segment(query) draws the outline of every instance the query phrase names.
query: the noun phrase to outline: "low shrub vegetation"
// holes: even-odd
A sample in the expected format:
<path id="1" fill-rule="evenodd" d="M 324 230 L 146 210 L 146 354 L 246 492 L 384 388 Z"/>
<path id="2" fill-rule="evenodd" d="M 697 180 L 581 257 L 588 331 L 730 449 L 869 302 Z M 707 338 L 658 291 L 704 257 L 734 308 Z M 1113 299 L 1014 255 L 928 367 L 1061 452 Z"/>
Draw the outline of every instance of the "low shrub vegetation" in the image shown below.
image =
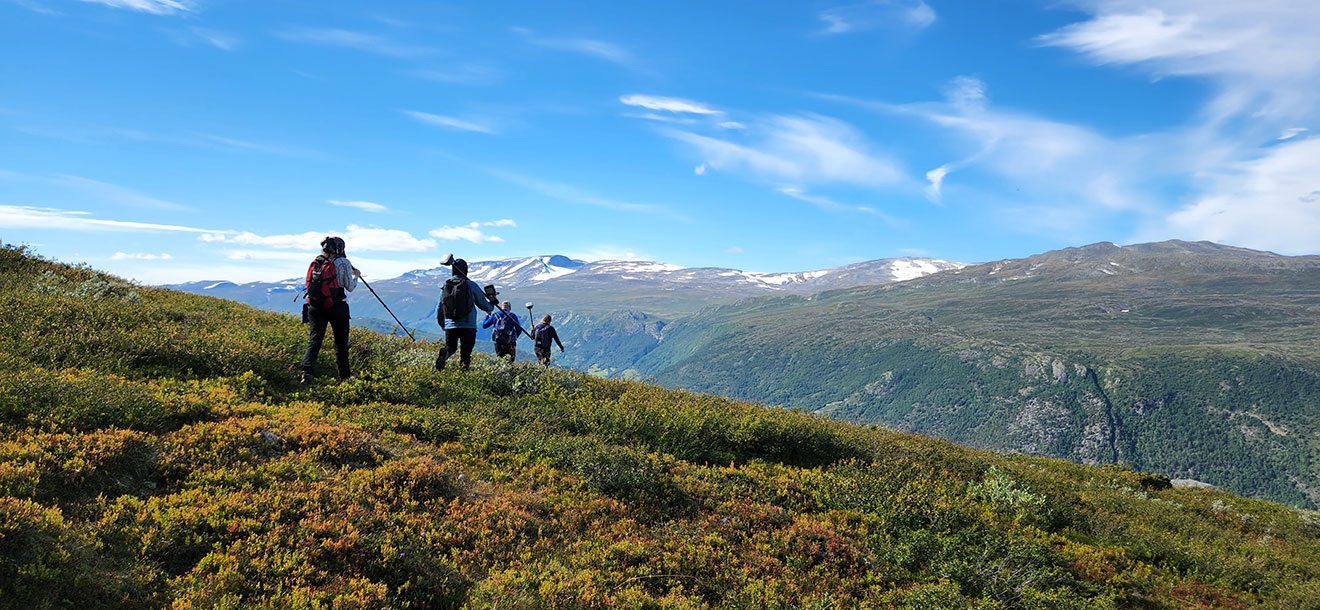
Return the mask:
<path id="1" fill-rule="evenodd" d="M 432 345 L 363 332 L 353 333 L 354 381 L 298 387 L 295 367 L 306 331 L 295 319 L 212 299 L 141 287 L 4 248 L 0 253 L 0 481 L 0 607 L 29 608 L 931 608 L 1320 608 L 1320 514 L 1205 489 L 1171 488 L 1161 475 L 971 450 L 932 439 L 834 422 L 798 412 L 478 357 L 471 371 L 431 369 Z"/>

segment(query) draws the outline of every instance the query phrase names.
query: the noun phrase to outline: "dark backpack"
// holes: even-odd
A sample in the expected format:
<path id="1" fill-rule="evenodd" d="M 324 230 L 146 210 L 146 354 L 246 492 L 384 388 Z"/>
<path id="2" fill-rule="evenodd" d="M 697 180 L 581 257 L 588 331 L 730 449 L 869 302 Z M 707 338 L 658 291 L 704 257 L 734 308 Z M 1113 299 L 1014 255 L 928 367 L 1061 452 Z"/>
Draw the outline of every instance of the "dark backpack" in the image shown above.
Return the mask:
<path id="1" fill-rule="evenodd" d="M 345 301 L 345 292 L 341 285 L 337 276 L 337 270 L 333 260 L 321 254 L 315 258 L 309 266 L 305 282 L 308 308 L 315 310 L 328 310 Z"/>
<path id="2" fill-rule="evenodd" d="M 440 308 L 443 318 L 454 320 L 464 318 L 472 312 L 473 306 L 473 299 L 468 280 L 461 276 L 451 276 L 445 283 L 442 290 L 442 295 Z"/>

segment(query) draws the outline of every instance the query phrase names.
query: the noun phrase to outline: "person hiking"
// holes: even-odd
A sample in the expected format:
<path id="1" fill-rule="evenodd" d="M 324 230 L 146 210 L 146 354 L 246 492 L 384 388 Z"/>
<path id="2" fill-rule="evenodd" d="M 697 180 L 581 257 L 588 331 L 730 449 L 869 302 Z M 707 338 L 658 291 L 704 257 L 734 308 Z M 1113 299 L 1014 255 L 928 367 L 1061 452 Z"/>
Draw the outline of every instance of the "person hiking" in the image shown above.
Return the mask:
<path id="1" fill-rule="evenodd" d="M 437 309 L 437 322 L 444 328 L 445 338 L 445 345 L 440 348 L 435 364 L 436 370 L 444 370 L 448 357 L 457 352 L 460 356 L 460 363 L 464 369 L 469 368 L 477 330 L 477 309 L 491 313 L 493 306 L 476 283 L 467 278 L 468 265 L 464 259 L 454 259 L 451 264 L 451 277 L 445 282 Z"/>
<path id="2" fill-rule="evenodd" d="M 302 386 L 310 385 L 314 377 L 316 363 L 328 323 L 333 330 L 337 372 L 340 382 L 350 377 L 348 348 L 350 320 L 349 306 L 346 301 L 346 293 L 355 290 L 360 271 L 353 266 L 345 254 L 345 241 L 339 237 L 330 236 L 321 241 L 322 253 L 315 258 L 309 266 L 305 280 L 306 300 L 304 307 L 304 322 L 309 324 L 308 346 L 300 365 Z"/>
<path id="3" fill-rule="evenodd" d="M 551 361 L 551 341 L 558 345 L 563 354 L 564 348 L 560 340 L 554 327 L 550 325 L 552 318 L 550 315 L 545 315 L 542 319 L 540 324 L 534 327 L 533 332 L 535 356 L 542 365 L 549 366 Z"/>
<path id="4" fill-rule="evenodd" d="M 511 302 L 505 301 L 500 305 L 500 310 L 489 314 L 483 322 L 482 328 L 489 328 L 493 326 L 492 339 L 494 343 L 496 357 L 507 357 L 511 364 L 516 360 L 516 342 L 522 329 L 519 318 L 516 314 L 511 313 Z"/>

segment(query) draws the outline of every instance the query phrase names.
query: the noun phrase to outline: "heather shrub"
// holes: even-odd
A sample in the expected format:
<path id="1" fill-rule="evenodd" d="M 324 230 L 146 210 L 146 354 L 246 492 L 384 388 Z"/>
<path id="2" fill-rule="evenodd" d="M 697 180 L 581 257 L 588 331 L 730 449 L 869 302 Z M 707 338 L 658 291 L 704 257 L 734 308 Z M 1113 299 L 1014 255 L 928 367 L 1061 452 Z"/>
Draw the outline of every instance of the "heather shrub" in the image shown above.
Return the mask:
<path id="1" fill-rule="evenodd" d="M 1078 608 L 1315 608 L 1320 595 L 1320 520 L 1316 514 L 1209 490 L 1167 487 L 1161 475 L 976 451 L 908 434 L 841 424 L 802 413 L 476 356 L 472 370 L 433 371 L 434 346 L 353 330 L 354 381 L 336 384 L 324 374 L 309 388 L 297 386 L 295 372 L 307 329 L 292 318 L 213 299 L 141 287 L 135 304 L 92 271 L 42 261 L 13 248 L 0 252 L 0 420 L 0 607 L 259 608 Z"/>

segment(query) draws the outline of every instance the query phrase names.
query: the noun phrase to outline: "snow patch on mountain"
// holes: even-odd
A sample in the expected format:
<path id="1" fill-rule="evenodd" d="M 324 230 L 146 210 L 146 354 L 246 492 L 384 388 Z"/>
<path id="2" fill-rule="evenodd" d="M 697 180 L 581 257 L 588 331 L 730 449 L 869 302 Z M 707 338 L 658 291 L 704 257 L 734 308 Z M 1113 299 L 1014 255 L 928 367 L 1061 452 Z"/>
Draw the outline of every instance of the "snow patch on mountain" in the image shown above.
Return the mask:
<path id="1" fill-rule="evenodd" d="M 592 271 L 599 273 L 655 273 L 680 271 L 686 269 L 682 266 L 665 263 L 646 261 L 598 261 L 591 264 Z"/>
<path id="2" fill-rule="evenodd" d="M 890 269 L 895 281 L 904 281 L 913 279 L 951 268 L 962 268 L 963 264 L 931 259 L 898 259 L 891 263 Z"/>

